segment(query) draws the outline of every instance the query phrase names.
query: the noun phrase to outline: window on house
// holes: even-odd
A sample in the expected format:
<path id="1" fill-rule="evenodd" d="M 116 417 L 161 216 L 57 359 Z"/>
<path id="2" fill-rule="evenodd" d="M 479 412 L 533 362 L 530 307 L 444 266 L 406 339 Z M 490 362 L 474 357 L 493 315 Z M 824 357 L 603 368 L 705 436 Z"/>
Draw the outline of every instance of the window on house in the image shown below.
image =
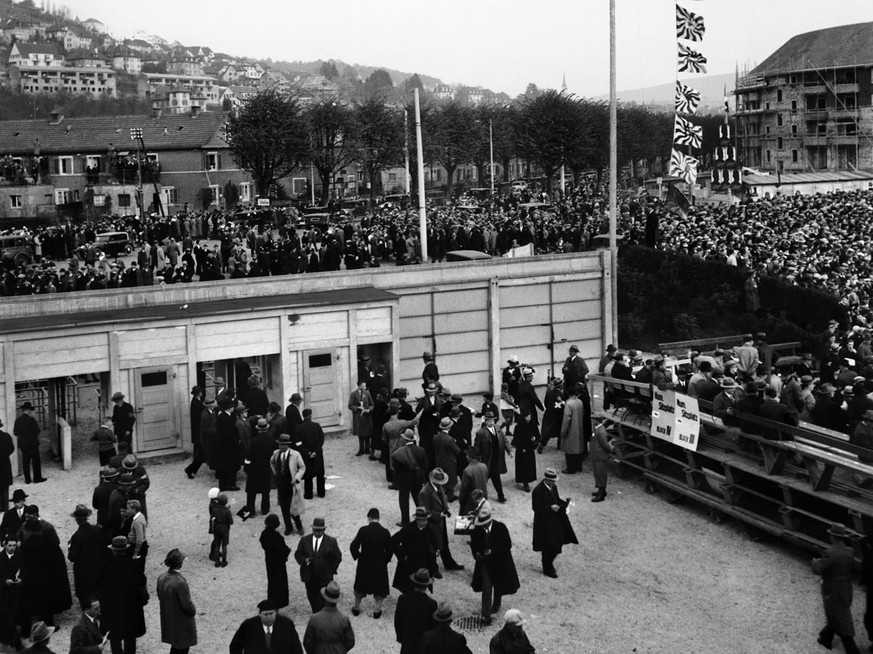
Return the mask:
<path id="1" fill-rule="evenodd" d="M 59 188 L 54 190 L 54 197 L 56 205 L 62 205 L 70 203 L 71 199 L 71 194 L 70 189 L 63 188 Z"/>
<path id="2" fill-rule="evenodd" d="M 206 166 L 208 170 L 218 170 L 221 166 L 221 159 L 220 155 L 216 152 L 208 152 L 206 155 Z"/>
<path id="3" fill-rule="evenodd" d="M 252 198 L 252 183 L 244 182 L 240 184 L 240 201 L 245 202 L 250 202 Z"/>
<path id="4" fill-rule="evenodd" d="M 118 207 L 131 207 L 131 194 L 118 194 Z"/>
<path id="5" fill-rule="evenodd" d="M 781 114 L 777 114 L 777 126 L 782 126 L 783 124 L 783 118 Z"/>
<path id="6" fill-rule="evenodd" d="M 173 205 L 178 203 L 177 191 L 175 187 L 167 186 L 162 187 L 163 195 L 163 201 L 165 205 Z"/>
<path id="7" fill-rule="evenodd" d="M 796 150 L 792 150 L 792 161 L 793 163 L 797 163 L 798 161 L 798 151 Z"/>
<path id="8" fill-rule="evenodd" d="M 792 124 L 791 127 L 791 131 L 792 135 L 796 135 L 797 133 L 797 126 L 796 124 Z"/>
<path id="9" fill-rule="evenodd" d="M 777 149 L 783 149 L 784 142 L 782 137 L 778 137 L 777 142 Z"/>
<path id="10" fill-rule="evenodd" d="M 211 205 L 218 205 L 220 201 L 221 197 L 221 189 L 219 185 L 210 185 L 209 187 L 211 195 Z"/>
<path id="11" fill-rule="evenodd" d="M 10 205 L 12 209 L 22 208 L 23 206 L 22 195 L 10 195 Z"/>
<path id="12" fill-rule="evenodd" d="M 86 168 L 93 170 L 100 171 L 101 158 L 99 155 L 86 155 Z"/>
<path id="13" fill-rule="evenodd" d="M 771 152 L 772 151 L 768 150 L 766 152 L 766 160 L 769 164 L 771 161 Z"/>
<path id="14" fill-rule="evenodd" d="M 296 195 L 300 195 L 306 191 L 308 180 L 307 178 L 292 178 L 292 193 Z"/>
<path id="15" fill-rule="evenodd" d="M 777 102 L 782 102 L 782 90 L 777 90 Z"/>
<path id="16" fill-rule="evenodd" d="M 74 170 L 73 165 L 73 156 L 62 156 L 57 158 L 57 165 L 56 174 L 61 175 L 72 175 Z"/>

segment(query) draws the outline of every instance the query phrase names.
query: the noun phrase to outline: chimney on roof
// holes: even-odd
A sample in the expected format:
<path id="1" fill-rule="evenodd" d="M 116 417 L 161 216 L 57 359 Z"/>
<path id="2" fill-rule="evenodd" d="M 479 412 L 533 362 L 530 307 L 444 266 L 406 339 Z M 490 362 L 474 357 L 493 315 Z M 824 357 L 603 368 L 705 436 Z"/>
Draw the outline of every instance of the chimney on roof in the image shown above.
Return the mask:
<path id="1" fill-rule="evenodd" d="M 201 107 L 198 105 L 193 105 L 192 103 L 191 108 L 191 114 L 192 118 L 197 117 L 201 112 Z"/>
<path id="2" fill-rule="evenodd" d="M 55 125 L 60 124 L 64 119 L 64 114 L 62 113 L 60 108 L 54 108 L 50 113 L 50 124 Z"/>

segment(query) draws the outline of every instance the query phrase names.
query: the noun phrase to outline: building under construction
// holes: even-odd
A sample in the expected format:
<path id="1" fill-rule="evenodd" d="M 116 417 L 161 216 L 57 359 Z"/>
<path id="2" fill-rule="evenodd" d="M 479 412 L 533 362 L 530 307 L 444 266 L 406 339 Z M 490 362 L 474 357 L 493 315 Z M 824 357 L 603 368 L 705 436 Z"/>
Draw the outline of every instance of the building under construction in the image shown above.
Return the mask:
<path id="1" fill-rule="evenodd" d="M 770 172 L 799 172 L 873 169 L 873 21 L 819 30 L 795 36 L 749 73 L 736 81 L 736 128 L 738 155 L 743 165 Z"/>

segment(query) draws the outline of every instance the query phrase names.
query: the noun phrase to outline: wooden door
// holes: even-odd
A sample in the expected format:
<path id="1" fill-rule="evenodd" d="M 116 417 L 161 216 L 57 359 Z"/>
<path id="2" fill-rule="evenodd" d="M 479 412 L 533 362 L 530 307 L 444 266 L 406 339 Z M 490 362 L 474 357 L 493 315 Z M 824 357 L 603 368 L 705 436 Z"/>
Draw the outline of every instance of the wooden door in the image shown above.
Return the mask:
<path id="1" fill-rule="evenodd" d="M 138 453 L 177 447 L 179 438 L 174 409 L 173 377 L 170 367 L 137 369 L 135 373 L 135 402 L 136 418 L 135 433 Z"/>
<path id="2" fill-rule="evenodd" d="M 312 410 L 312 420 L 326 427 L 340 424 L 342 403 L 340 398 L 341 388 L 338 377 L 337 354 L 335 349 L 304 351 L 304 407 Z"/>

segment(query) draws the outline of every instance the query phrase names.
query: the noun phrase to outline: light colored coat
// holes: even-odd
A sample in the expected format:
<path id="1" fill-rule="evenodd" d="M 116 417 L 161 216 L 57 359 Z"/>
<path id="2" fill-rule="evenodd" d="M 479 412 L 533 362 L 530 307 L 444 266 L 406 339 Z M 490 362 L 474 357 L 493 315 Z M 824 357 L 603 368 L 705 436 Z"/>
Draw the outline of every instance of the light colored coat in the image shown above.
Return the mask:
<path id="1" fill-rule="evenodd" d="M 561 450 L 566 454 L 585 454 L 586 450 L 586 445 L 584 439 L 584 426 L 585 414 L 583 402 L 577 397 L 570 397 L 565 404 L 561 429 Z"/>

